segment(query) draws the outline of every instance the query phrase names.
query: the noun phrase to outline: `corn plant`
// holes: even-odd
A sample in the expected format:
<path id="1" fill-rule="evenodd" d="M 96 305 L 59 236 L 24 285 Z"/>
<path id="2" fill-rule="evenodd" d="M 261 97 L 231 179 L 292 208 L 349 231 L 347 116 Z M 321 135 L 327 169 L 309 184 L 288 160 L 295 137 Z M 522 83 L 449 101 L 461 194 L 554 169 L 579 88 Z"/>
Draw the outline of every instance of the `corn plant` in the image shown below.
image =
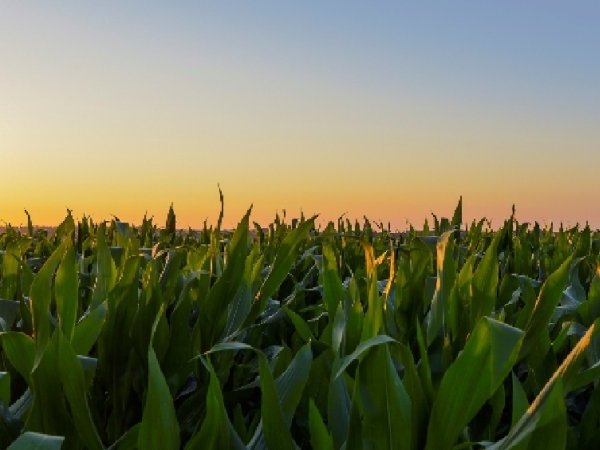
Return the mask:
<path id="1" fill-rule="evenodd" d="M 30 214 L 26 231 L 8 226 L 0 235 L 0 447 L 14 449 L 298 449 L 561 449 L 600 448 L 600 235 L 587 227 L 557 228 L 517 222 L 514 214 L 494 231 L 485 219 L 464 225 L 461 199 L 451 219 L 434 217 L 433 225 L 398 233 L 381 224 L 343 219 L 318 227 L 315 217 L 279 217 L 266 227 L 251 222 L 249 209 L 234 230 L 222 230 L 223 208 L 217 225 L 199 230 L 178 231 L 172 205 L 164 230 L 145 217 L 139 227 L 115 219 L 96 223 L 86 216 L 77 222 L 69 211 L 64 221 L 52 231 L 34 227 Z"/>

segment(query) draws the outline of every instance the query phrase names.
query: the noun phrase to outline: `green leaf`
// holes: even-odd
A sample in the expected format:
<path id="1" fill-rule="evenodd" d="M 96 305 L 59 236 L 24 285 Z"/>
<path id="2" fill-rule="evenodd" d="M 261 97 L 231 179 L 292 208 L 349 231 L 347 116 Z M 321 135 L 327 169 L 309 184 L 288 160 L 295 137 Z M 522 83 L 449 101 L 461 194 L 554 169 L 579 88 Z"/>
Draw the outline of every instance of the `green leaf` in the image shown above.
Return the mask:
<path id="1" fill-rule="evenodd" d="M 71 245 L 70 239 L 64 239 L 58 248 L 54 251 L 35 276 L 30 289 L 30 300 L 32 307 L 33 331 L 33 335 L 36 346 L 36 356 L 40 356 L 51 335 L 50 310 L 52 287 L 52 280 L 56 269 L 69 245 Z"/>
<path id="2" fill-rule="evenodd" d="M 225 406 L 219 380 L 217 375 L 209 361 L 202 361 L 208 369 L 210 374 L 210 380 L 207 392 L 206 403 L 206 415 L 199 432 L 192 437 L 185 450 L 206 449 L 212 449 L 216 450 L 234 448 L 231 444 L 231 432 L 235 433 L 230 423 Z"/>
<path id="3" fill-rule="evenodd" d="M 423 388 L 423 390 L 429 403 L 432 403 L 434 394 L 433 382 L 431 373 L 431 366 L 429 361 L 429 357 L 422 329 L 417 321 L 416 327 L 417 337 L 417 344 L 418 344 L 420 360 L 419 364 L 418 371 Z"/>
<path id="4" fill-rule="evenodd" d="M 225 269 L 210 290 L 207 298 L 203 302 L 204 313 L 200 317 L 198 322 L 201 329 L 203 346 L 210 346 L 225 331 L 228 306 L 234 299 L 244 277 L 246 259 L 248 252 L 248 237 L 250 208 L 238 225 L 230 243 Z"/>
<path id="5" fill-rule="evenodd" d="M 503 233 L 498 231 L 488 247 L 482 260 L 477 267 L 473 276 L 472 283 L 471 324 L 475 325 L 481 317 L 491 315 L 497 298 L 497 291 L 499 279 L 499 265 L 497 253 L 497 249 Z"/>
<path id="6" fill-rule="evenodd" d="M 379 335 L 360 343 L 354 351 L 354 352 L 338 361 L 336 366 L 336 370 L 333 378 L 335 379 L 339 377 L 347 368 L 353 361 L 357 359 L 372 347 L 392 342 L 397 342 L 389 336 L 385 335 Z"/>
<path id="7" fill-rule="evenodd" d="M 151 345 L 148 350 L 148 389 L 144 406 L 142 420 L 140 427 L 138 439 L 138 447 L 141 449 L 154 450 L 180 449 L 179 423 L 177 419 L 172 397 L 169 388 L 160 368 L 155 352 Z"/>
<path id="8" fill-rule="evenodd" d="M 16 293 L 18 289 L 18 279 L 20 260 L 20 252 L 17 243 L 12 243 L 7 246 L 6 250 L 1 259 L 2 264 L 1 267 L 2 271 L 0 279 L 0 297 L 7 299 L 14 299 Z"/>
<path id="9" fill-rule="evenodd" d="M 60 450 L 64 441 L 64 437 L 60 436 L 54 436 L 33 432 L 26 432 L 18 438 L 9 446 L 7 450 Z"/>
<path id="10" fill-rule="evenodd" d="M 298 351 L 285 371 L 278 377 L 276 382 L 278 395 L 281 402 L 281 409 L 285 420 L 289 427 L 309 377 L 312 360 L 312 353 L 310 348 L 310 344 L 306 344 Z"/>
<path id="11" fill-rule="evenodd" d="M 87 391 L 83 368 L 80 362 L 67 339 L 61 333 L 57 331 L 59 333 L 58 342 L 58 368 L 63 390 L 70 407 L 74 424 L 78 434 L 78 438 L 88 449 L 102 449 L 104 448 L 93 421 L 87 397 Z"/>
<path id="12" fill-rule="evenodd" d="M 411 401 L 411 424 L 412 448 L 417 449 L 424 448 L 430 411 L 430 405 L 426 396 L 424 390 L 414 359 L 413 355 L 409 347 L 401 343 L 394 347 L 398 352 L 398 359 L 404 367 L 404 376 L 402 382 L 408 394 Z"/>
<path id="13" fill-rule="evenodd" d="M 251 350 L 256 352 L 257 350 L 253 347 L 248 344 L 241 342 L 237 342 L 232 341 L 228 342 L 222 342 L 214 345 L 210 350 L 206 351 L 203 355 L 208 355 L 214 353 L 225 351 Z"/>
<path id="14" fill-rule="evenodd" d="M 378 290 L 377 269 L 379 258 L 376 259 L 373 246 L 369 242 L 361 241 L 365 256 L 365 263 L 367 274 L 367 302 L 368 306 L 367 311 L 364 317 L 363 326 L 361 336 L 361 341 L 367 340 L 378 335 L 383 323 L 383 301 L 380 296 Z"/>
<path id="15" fill-rule="evenodd" d="M 588 404 L 581 419 L 580 426 L 581 438 L 579 444 L 581 448 L 600 448 L 600 427 L 597 425 L 600 424 L 600 387 L 597 386 L 589 399 Z"/>
<path id="16" fill-rule="evenodd" d="M 362 433 L 363 447 L 372 449 L 407 450 L 411 448 L 411 433 L 412 429 L 411 416 L 411 401 L 400 379 L 392 362 L 387 346 L 374 346 L 360 362 L 357 381 L 362 421 Z"/>
<path id="17" fill-rule="evenodd" d="M 484 316 L 479 322 L 473 331 L 463 350 L 444 374 L 433 405 L 428 430 L 426 450 L 449 449 L 454 445 L 462 430 L 489 398 L 493 395 L 510 371 L 516 360 L 523 338 L 522 331 Z"/>
<path id="18" fill-rule="evenodd" d="M 60 327 L 69 341 L 72 339 L 73 331 L 77 317 L 79 290 L 76 256 L 74 247 L 70 244 L 65 252 L 60 264 L 56 273 L 55 290 L 56 307 L 59 320 Z"/>
<path id="19" fill-rule="evenodd" d="M 524 448 L 535 450 L 563 450 L 566 445 L 566 434 L 567 428 L 565 404 L 563 394 L 562 383 L 559 379 L 555 381 L 543 395 L 543 400 L 540 396 L 525 413 L 519 421 L 511 430 L 507 437 L 489 448 L 489 450 L 512 450 Z"/>
<path id="20" fill-rule="evenodd" d="M 529 406 L 526 393 L 522 385 L 513 372 L 512 377 L 512 424 L 513 426 L 517 423 L 520 418 L 526 411 Z"/>
<path id="21" fill-rule="evenodd" d="M 588 295 L 587 301 L 583 302 L 578 306 L 577 311 L 581 317 L 583 325 L 589 325 L 598 317 L 600 317 L 600 263 L 596 268 L 595 274 L 590 285 Z"/>
<path id="22" fill-rule="evenodd" d="M 364 313 L 362 305 L 357 293 L 357 298 L 353 299 L 353 303 L 349 305 L 346 311 L 346 324 L 343 344 L 344 342 L 344 348 L 340 349 L 340 355 L 356 348 L 360 342 L 363 328 L 364 318 Z M 349 290 L 354 290 L 354 287 L 358 291 L 355 280 L 351 278 Z"/>
<path id="23" fill-rule="evenodd" d="M 72 215 L 72 211 L 67 208 L 67 215 L 61 224 L 56 228 L 55 233 L 55 238 L 60 239 L 64 238 L 68 236 L 74 232 L 75 228 L 75 224 L 74 219 Z"/>
<path id="24" fill-rule="evenodd" d="M 107 313 L 107 307 L 106 303 L 101 303 L 101 304 L 84 316 L 76 326 L 73 334 L 72 345 L 73 349 L 77 354 L 84 355 L 88 354 L 96 342 L 102 331 L 105 321 Z"/>
<path id="25" fill-rule="evenodd" d="M 33 340 L 26 334 L 19 332 L 5 332 L 0 334 L 0 340 L 4 353 L 10 362 L 21 376 L 30 384 L 30 377 L 34 366 L 35 358 L 35 345 Z"/>
<path id="26" fill-rule="evenodd" d="M 105 233 L 105 225 L 101 224 L 98 228 L 96 235 L 97 244 L 96 257 L 96 269 L 97 273 L 90 308 L 94 309 L 99 305 L 107 300 L 108 294 L 115 285 L 117 278 L 117 269 L 109 248 L 106 242 Z"/>
<path id="27" fill-rule="evenodd" d="M 360 396 L 358 392 L 358 383 L 355 383 L 350 412 L 350 417 L 347 437 L 345 443 L 345 445 L 340 448 L 347 450 L 363 450 L 364 446 L 362 435 L 362 421 L 360 409 Z"/>
<path id="28" fill-rule="evenodd" d="M 549 322 L 562 296 L 567 284 L 569 275 L 569 271 L 573 256 L 569 256 L 560 266 L 555 272 L 551 274 L 542 286 L 541 290 L 536 302 L 530 318 L 525 329 L 525 336 L 519 357 L 519 359 L 524 359 L 535 346 L 541 334 L 547 330 Z"/>
<path id="29" fill-rule="evenodd" d="M 296 330 L 302 339 L 306 342 L 310 342 L 316 340 L 311 331 L 310 328 L 304 319 L 289 308 L 285 306 L 283 308 L 285 312 L 292 322 Z"/>
<path id="30" fill-rule="evenodd" d="M 261 355 L 259 358 L 259 369 L 261 390 L 262 394 L 261 399 L 261 406 L 262 428 L 266 445 L 269 450 L 295 450 L 294 442 L 283 414 L 274 379 L 265 357 Z"/>
<path id="31" fill-rule="evenodd" d="M 452 218 L 451 225 L 455 228 L 459 229 L 462 223 L 462 214 L 463 210 L 462 205 L 462 196 L 460 196 L 459 201 L 456 207 Z"/>
<path id="32" fill-rule="evenodd" d="M 139 434 L 140 422 L 129 429 L 116 441 L 109 447 L 109 450 L 137 450 L 138 436 Z"/>
<path id="33" fill-rule="evenodd" d="M 6 300 L 0 299 L 0 332 L 5 331 L 10 331 L 12 328 L 18 316 L 19 308 L 19 302 L 10 300 Z"/>
<path id="34" fill-rule="evenodd" d="M 320 413 L 312 398 L 309 401 L 309 427 L 311 444 L 313 449 L 326 450 L 334 450 L 332 439 L 324 423 Z"/>
<path id="35" fill-rule="evenodd" d="M 193 339 L 189 338 L 193 328 L 190 320 L 196 299 L 197 289 L 199 285 L 198 278 L 194 275 L 184 282 L 172 312 L 169 319 L 170 336 L 169 337 L 168 350 L 163 361 L 163 369 L 171 387 L 172 392 L 176 391 L 187 377 L 190 370 L 189 362 L 192 352 L 192 345 Z"/>
<path id="36" fill-rule="evenodd" d="M 253 289 L 256 279 L 260 274 L 264 258 L 264 255 L 261 255 L 258 245 L 255 245 L 251 253 L 246 258 L 244 272 L 244 276 L 236 293 L 232 301 L 229 306 L 228 315 L 226 323 L 224 335 L 229 336 L 233 335 L 243 325 L 251 310 L 254 296 Z"/>
<path id="37" fill-rule="evenodd" d="M 73 419 L 68 408 L 66 396 L 64 395 L 59 366 L 60 355 L 59 340 L 60 331 L 56 331 L 37 359 L 30 377 L 30 386 L 32 394 L 32 402 L 24 428 L 28 431 L 35 431 L 53 435 L 64 436 L 68 444 L 72 446 L 76 433 L 73 425 Z M 52 415 L 46 412 L 52 410 Z M 77 395 L 84 395 L 83 391 Z"/>
<path id="38" fill-rule="evenodd" d="M 332 333 L 332 341 L 331 346 L 337 356 L 340 356 L 342 344 L 344 336 L 346 329 L 346 316 L 341 302 L 337 307 L 333 320 Z"/>
<path id="39" fill-rule="evenodd" d="M 10 404 L 11 394 L 10 373 L 6 372 L 0 372 L 0 405 L 3 401 L 5 407 Z"/>
<path id="40" fill-rule="evenodd" d="M 323 298 L 323 302 L 330 316 L 333 317 L 337 309 L 337 305 L 340 304 L 345 297 L 345 293 L 338 271 L 336 258 L 332 246 L 324 242 L 322 250 L 323 259 L 322 264 Z"/>
<path id="41" fill-rule="evenodd" d="M 327 407 L 328 415 L 328 425 L 331 430 L 335 448 L 339 449 L 345 441 L 349 431 L 350 417 L 352 402 L 348 390 L 342 377 L 336 378 L 332 376 L 330 380 L 328 395 L 328 403 Z"/>
<path id="42" fill-rule="evenodd" d="M 287 276 L 296 259 L 298 251 L 301 245 L 309 236 L 311 231 L 314 227 L 314 221 L 317 216 L 313 217 L 302 223 L 298 227 L 287 234 L 279 246 L 274 260 L 270 270 L 257 295 L 256 301 L 266 304 L 266 301 L 276 293 L 280 286 Z"/>
<path id="43" fill-rule="evenodd" d="M 437 274 L 436 289 L 431 304 L 431 308 L 427 317 L 427 346 L 431 345 L 442 329 L 445 333 L 447 317 L 447 312 L 451 290 L 453 288 L 456 276 L 457 264 L 454 258 L 454 244 L 453 237 L 454 231 L 452 230 L 442 234 L 437 243 Z"/>
<path id="44" fill-rule="evenodd" d="M 573 390 L 582 388 L 589 384 L 593 383 L 595 381 L 600 378 L 600 360 L 588 369 L 576 375 L 574 379 L 569 387 Z"/>
<path id="45" fill-rule="evenodd" d="M 511 426 L 514 427 L 526 412 L 529 406 L 529 405 L 526 393 L 522 385 L 513 372 L 512 377 L 512 397 Z M 529 436 L 513 446 L 513 450 L 526 450 L 529 442 Z"/>
<path id="46" fill-rule="evenodd" d="M 593 336 L 600 327 L 600 319 L 598 319 L 587 331 L 563 361 L 559 368 L 555 371 L 550 379 L 544 386 L 530 406 L 519 420 L 511 429 L 506 437 L 489 448 L 491 450 L 506 450 L 518 448 L 522 442 L 528 442 L 527 448 L 545 450 L 564 449 L 566 444 L 567 426 L 566 409 L 564 399 L 565 390 L 563 388 L 574 375 L 582 360 L 586 350 L 590 345 Z"/>
<path id="47" fill-rule="evenodd" d="M 281 439 L 285 441 L 293 418 L 303 393 L 308 380 L 312 363 L 312 353 L 308 343 L 298 351 L 285 371 L 279 376 L 275 382 L 275 386 L 278 405 L 278 412 L 274 412 L 275 417 L 271 417 L 265 422 L 263 414 L 268 410 L 263 403 L 261 408 L 261 415 L 262 419 L 253 436 L 248 446 L 251 449 L 263 449 L 265 444 L 269 449 L 279 447 L 272 447 L 267 438 L 266 424 L 279 422 L 279 411 L 288 432 L 278 436 L 271 435 L 272 443 Z M 261 365 L 264 358 L 269 373 L 265 375 L 269 378 L 263 380 L 263 372 L 259 370 L 261 387 L 263 391 L 263 401 L 264 403 L 264 392 L 268 393 L 266 398 L 271 399 L 269 379 L 272 379 L 272 375 L 265 358 L 264 354 L 257 352 Z M 271 433 L 272 429 L 267 432 Z"/>

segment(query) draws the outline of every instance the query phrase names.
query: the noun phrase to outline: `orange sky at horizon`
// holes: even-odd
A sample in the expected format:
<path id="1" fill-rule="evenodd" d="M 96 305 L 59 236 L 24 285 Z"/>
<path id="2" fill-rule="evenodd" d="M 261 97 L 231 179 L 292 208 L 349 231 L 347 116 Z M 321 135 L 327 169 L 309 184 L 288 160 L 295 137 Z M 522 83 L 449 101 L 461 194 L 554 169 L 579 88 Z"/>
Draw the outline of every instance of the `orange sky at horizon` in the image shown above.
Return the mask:
<path id="1" fill-rule="evenodd" d="M 230 200 L 225 192 L 225 209 L 223 227 L 229 229 L 234 228 L 248 208 L 252 206 L 251 220 L 265 226 L 272 222 L 276 214 L 282 216 L 285 209 L 288 222 L 303 212 L 306 218 L 318 213 L 317 223 L 323 226 L 329 221 L 335 221 L 342 215 L 353 223 L 357 220 L 362 224 L 364 215 L 374 223 L 383 223 L 386 228 L 390 222 L 392 230 L 405 230 L 411 224 L 417 228 L 421 228 L 426 218 L 432 226 L 432 212 L 439 217 L 452 217 L 458 198 L 438 202 L 439 208 L 433 209 L 423 205 L 404 203 L 400 201 L 396 206 L 382 202 L 370 208 L 366 208 L 367 213 L 357 208 L 336 209 L 332 204 L 329 210 L 324 209 L 324 202 L 315 201 L 323 207 L 311 209 L 294 205 L 290 208 L 271 208 L 259 205 Z M 162 208 L 145 209 L 141 204 L 127 209 L 106 207 L 102 210 L 72 208 L 74 216 L 79 219 L 84 215 L 91 217 L 96 221 L 110 220 L 115 216 L 122 220 L 136 225 L 140 223 L 144 214 L 154 218 L 154 222 L 160 226 L 164 225 L 170 202 L 166 202 Z M 205 219 L 210 226 L 216 224 L 220 208 L 217 192 L 209 205 L 191 201 L 187 205 L 174 202 L 178 228 L 185 229 L 189 227 L 196 229 L 201 228 Z M 553 208 L 551 204 L 541 205 L 533 205 L 529 211 L 516 204 L 516 218 L 521 222 L 538 222 L 542 225 L 549 225 L 553 222 L 556 227 L 561 223 L 568 227 L 589 222 L 593 229 L 598 229 L 600 221 L 587 218 L 582 211 L 573 208 L 569 216 L 579 218 L 575 220 L 565 220 L 557 215 L 552 215 Z M 467 198 L 463 198 L 463 216 L 465 224 L 485 217 L 490 220 L 493 228 L 500 226 L 504 220 L 510 217 L 512 205 L 507 203 L 504 210 L 496 211 L 483 204 L 474 204 Z M 66 215 L 66 207 L 60 208 L 28 208 L 35 226 L 57 226 Z M 13 211 L 10 221 L 4 214 L 0 215 L 0 222 L 18 226 L 26 225 L 27 219 L 23 208 L 16 205 L 3 209 L 3 214 L 6 210 Z"/>

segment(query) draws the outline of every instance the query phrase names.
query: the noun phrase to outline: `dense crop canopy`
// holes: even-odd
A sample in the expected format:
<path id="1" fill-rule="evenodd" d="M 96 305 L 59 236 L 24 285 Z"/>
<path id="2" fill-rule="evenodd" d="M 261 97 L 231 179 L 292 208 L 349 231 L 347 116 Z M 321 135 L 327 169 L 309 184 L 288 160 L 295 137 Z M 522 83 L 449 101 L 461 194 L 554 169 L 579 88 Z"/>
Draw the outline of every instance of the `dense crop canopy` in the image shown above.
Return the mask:
<path id="1" fill-rule="evenodd" d="M 8 227 L 0 235 L 0 448 L 77 449 L 309 449 L 557 449 L 600 448 L 600 236 L 587 228 L 556 229 L 520 223 L 512 216 L 495 232 L 483 220 L 464 227 L 461 201 L 451 220 L 435 218 L 434 228 L 394 233 L 382 226 L 341 220 L 316 230 L 315 217 L 294 219 L 290 224 L 279 216 L 266 229 L 252 223 L 250 209 L 234 231 L 221 230 L 222 212 L 217 227 L 178 232 L 172 206 L 164 230 L 145 217 L 139 228 L 116 220 L 95 225 L 88 217 L 76 222 L 70 214 L 53 232 L 33 227 L 29 217 L 27 230 Z"/>

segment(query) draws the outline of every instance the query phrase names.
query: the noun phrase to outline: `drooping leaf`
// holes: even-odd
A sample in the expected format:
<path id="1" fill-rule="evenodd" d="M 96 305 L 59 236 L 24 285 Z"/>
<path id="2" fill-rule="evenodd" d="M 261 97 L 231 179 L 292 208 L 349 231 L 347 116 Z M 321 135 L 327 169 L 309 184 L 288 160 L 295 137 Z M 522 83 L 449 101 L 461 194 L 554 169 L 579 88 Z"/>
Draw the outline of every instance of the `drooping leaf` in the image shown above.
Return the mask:
<path id="1" fill-rule="evenodd" d="M 341 359 L 336 366 L 336 370 L 333 376 L 334 379 L 339 377 L 346 369 L 351 363 L 363 355 L 366 351 L 375 346 L 395 342 L 395 340 L 389 336 L 385 335 L 379 335 L 361 343 L 357 347 L 351 354 Z"/>
<path id="2" fill-rule="evenodd" d="M 5 355 L 21 376 L 28 380 L 33 369 L 35 358 L 35 345 L 33 340 L 26 334 L 18 332 L 7 332 L 3 333 L 0 333 L 0 342 Z"/>

